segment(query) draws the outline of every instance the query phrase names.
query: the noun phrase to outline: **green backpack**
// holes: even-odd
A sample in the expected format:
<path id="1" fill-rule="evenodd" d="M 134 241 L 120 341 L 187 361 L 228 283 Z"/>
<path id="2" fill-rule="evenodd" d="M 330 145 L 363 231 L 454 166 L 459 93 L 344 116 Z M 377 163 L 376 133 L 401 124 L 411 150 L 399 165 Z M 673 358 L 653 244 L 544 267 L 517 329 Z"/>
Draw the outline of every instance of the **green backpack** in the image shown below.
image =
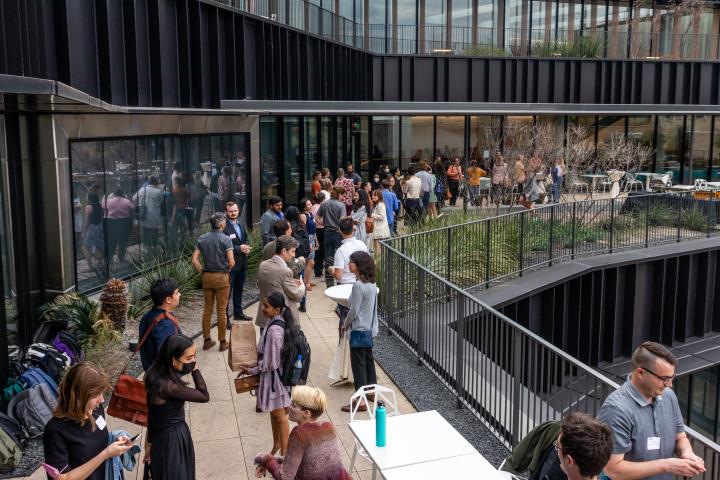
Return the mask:
<path id="1" fill-rule="evenodd" d="M 12 398 L 24 390 L 22 383 L 16 378 L 9 378 L 6 383 L 6 387 L 2 390 L 2 409 L 4 410 L 7 406 Z"/>
<path id="2" fill-rule="evenodd" d="M 22 451 L 19 445 L 0 427 L 0 473 L 7 473 L 15 469 L 20 463 L 22 456 Z"/>

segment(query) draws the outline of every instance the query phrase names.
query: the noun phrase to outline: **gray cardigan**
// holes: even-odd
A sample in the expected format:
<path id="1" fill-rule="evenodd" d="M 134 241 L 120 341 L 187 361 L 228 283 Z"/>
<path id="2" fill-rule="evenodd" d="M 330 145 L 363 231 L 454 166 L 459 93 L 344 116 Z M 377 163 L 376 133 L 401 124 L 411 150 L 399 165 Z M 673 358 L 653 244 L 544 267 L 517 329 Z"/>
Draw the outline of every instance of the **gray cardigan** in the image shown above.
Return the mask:
<path id="1" fill-rule="evenodd" d="M 349 310 L 344 323 L 344 329 L 351 327 L 351 330 L 367 331 L 371 329 L 373 338 L 377 335 L 378 331 L 377 308 L 377 288 L 375 283 L 366 283 L 359 280 L 353 284 L 348 306 Z"/>

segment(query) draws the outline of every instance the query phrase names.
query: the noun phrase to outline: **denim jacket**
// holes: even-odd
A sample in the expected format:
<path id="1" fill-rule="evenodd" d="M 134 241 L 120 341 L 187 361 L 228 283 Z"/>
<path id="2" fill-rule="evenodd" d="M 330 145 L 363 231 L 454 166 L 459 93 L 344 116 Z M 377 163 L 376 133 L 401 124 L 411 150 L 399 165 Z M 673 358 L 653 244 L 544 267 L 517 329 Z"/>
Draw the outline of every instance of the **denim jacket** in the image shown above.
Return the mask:
<path id="1" fill-rule="evenodd" d="M 123 468 L 129 471 L 133 470 L 137 462 L 136 456 L 141 450 L 140 446 L 135 445 L 120 456 L 109 459 L 105 462 L 105 480 L 124 480 L 124 475 Z M 121 430 L 114 430 L 108 434 L 108 445 L 112 444 L 121 436 L 132 437 L 127 431 Z"/>

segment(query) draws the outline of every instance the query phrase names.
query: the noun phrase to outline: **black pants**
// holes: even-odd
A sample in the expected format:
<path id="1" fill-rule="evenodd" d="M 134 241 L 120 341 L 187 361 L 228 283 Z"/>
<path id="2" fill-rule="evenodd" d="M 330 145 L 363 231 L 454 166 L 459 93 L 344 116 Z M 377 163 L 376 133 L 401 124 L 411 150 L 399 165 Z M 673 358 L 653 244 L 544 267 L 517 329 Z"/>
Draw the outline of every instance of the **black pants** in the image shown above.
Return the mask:
<path id="1" fill-rule="evenodd" d="M 354 380 L 354 387 L 356 391 L 366 385 L 376 384 L 377 380 L 373 356 L 372 348 L 351 348 L 350 353 L 351 367 Z"/>
<path id="2" fill-rule="evenodd" d="M 457 201 L 459 186 L 459 181 L 453 180 L 449 180 L 449 188 L 451 195 L 450 204 L 451 206 L 455 206 Z"/>
<path id="3" fill-rule="evenodd" d="M 422 216 L 422 205 L 420 199 L 406 199 L 405 204 L 405 225 L 408 226 L 417 224 L 420 220 Z"/>
<path id="4" fill-rule="evenodd" d="M 118 218 L 114 219 L 108 218 L 105 219 L 106 224 L 107 242 L 106 240 L 108 256 L 107 254 L 108 261 L 112 261 L 117 249 L 118 261 L 124 261 L 128 240 L 132 227 L 132 220 L 131 216 L 126 218 Z"/>
<path id="5" fill-rule="evenodd" d="M 230 293 L 227 308 L 227 316 L 229 322 L 232 317 L 238 317 L 243 314 L 242 300 L 244 285 L 246 278 L 246 270 L 243 268 L 242 270 L 234 271 L 230 271 Z"/>
<path id="6" fill-rule="evenodd" d="M 325 228 L 316 228 L 316 236 L 318 247 L 315 253 L 315 258 L 314 273 L 316 277 L 320 277 L 323 271 L 324 247 L 324 236 Z"/>
<path id="7" fill-rule="evenodd" d="M 328 268 L 334 264 L 334 258 L 336 251 L 342 244 L 342 238 L 338 230 L 328 229 L 326 226 L 324 237 L 324 253 L 323 257 L 324 261 L 325 279 L 327 288 L 335 285 L 333 274 L 329 273 Z"/>

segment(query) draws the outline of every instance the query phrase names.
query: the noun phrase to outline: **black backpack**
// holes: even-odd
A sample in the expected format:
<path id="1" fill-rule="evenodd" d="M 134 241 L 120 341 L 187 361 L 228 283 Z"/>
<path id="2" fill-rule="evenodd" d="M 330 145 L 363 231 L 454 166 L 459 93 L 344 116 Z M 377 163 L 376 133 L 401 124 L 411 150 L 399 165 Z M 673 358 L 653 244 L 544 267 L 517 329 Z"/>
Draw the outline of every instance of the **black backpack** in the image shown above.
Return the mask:
<path id="1" fill-rule="evenodd" d="M 311 349 L 304 333 L 298 327 L 297 334 L 293 340 L 293 344 L 288 349 L 285 344 L 283 348 L 284 353 L 281 359 L 282 371 L 281 380 L 284 386 L 306 385 L 311 361 Z M 302 355 L 302 371 L 299 383 L 294 383 L 292 380 L 294 365 L 298 355 Z M 274 320 L 266 327 L 269 328 L 274 325 L 279 325 L 285 330 L 285 322 L 281 320 Z"/>
<path id="2" fill-rule="evenodd" d="M 9 416 L 1 412 L 0 413 L 0 428 L 17 444 L 22 447 L 27 438 L 27 433 L 19 423 Z"/>

